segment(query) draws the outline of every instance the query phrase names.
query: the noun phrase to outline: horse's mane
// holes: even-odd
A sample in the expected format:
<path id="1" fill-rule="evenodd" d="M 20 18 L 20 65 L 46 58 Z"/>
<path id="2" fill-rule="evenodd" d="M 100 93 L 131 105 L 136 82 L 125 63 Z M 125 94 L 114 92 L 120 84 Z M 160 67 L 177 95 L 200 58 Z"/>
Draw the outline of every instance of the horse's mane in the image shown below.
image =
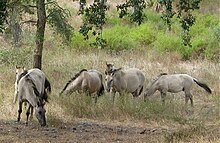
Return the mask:
<path id="1" fill-rule="evenodd" d="M 160 77 L 164 75 L 169 75 L 166 73 L 161 73 L 158 75 L 152 80 L 151 85 L 153 85 Z"/>
<path id="2" fill-rule="evenodd" d="M 113 74 L 118 71 L 122 70 L 124 68 L 117 68 L 119 69 L 115 69 L 110 72 L 110 75 L 112 73 Z"/>
<path id="3" fill-rule="evenodd" d="M 34 92 L 37 97 L 40 97 L 40 94 L 38 90 L 37 89 L 36 85 L 35 84 L 29 75 L 26 75 L 25 78 L 26 81 L 30 83 L 32 88 L 33 88 Z"/>
<path id="4" fill-rule="evenodd" d="M 43 103 L 43 99 L 45 102 L 48 102 L 48 97 L 46 93 L 45 93 L 42 95 L 40 94 L 37 88 L 35 83 L 33 81 L 29 74 L 28 73 L 25 77 L 25 80 L 31 84 L 32 86 L 30 87 L 32 87 L 34 92 L 36 96 L 37 98 L 38 96 L 38 100 L 41 102 L 39 103 Z M 50 93 L 51 91 L 51 87 L 48 88 L 50 88 L 49 91 Z M 44 92 L 46 92 L 45 90 Z"/>
<path id="5" fill-rule="evenodd" d="M 76 78 L 80 76 L 80 75 L 83 71 L 87 71 L 87 69 L 82 69 L 80 72 L 76 73 L 74 77 L 73 77 L 68 81 L 63 89 L 60 94 L 62 94 L 70 83 L 76 79 Z"/>

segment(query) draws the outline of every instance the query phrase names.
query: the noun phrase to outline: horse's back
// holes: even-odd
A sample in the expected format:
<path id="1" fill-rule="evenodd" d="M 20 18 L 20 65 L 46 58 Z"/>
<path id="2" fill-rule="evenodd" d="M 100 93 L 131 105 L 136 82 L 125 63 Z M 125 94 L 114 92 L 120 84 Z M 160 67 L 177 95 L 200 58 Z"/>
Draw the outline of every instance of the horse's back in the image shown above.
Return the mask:
<path id="1" fill-rule="evenodd" d="M 172 74 L 170 75 L 164 75 L 160 77 L 157 83 L 161 88 L 167 88 L 169 92 L 177 92 L 187 89 L 185 88 L 190 88 L 193 82 L 193 78 L 190 76 L 186 74 Z"/>
<path id="2" fill-rule="evenodd" d="M 27 76 L 30 76 L 32 80 L 36 86 L 36 87 L 41 94 L 45 93 L 44 92 L 44 86 L 46 77 L 45 74 L 39 69 L 36 68 L 28 70 Z"/>
<path id="3" fill-rule="evenodd" d="M 26 100 L 30 101 L 31 98 L 33 98 L 33 92 L 34 94 L 33 89 L 34 86 L 33 83 L 30 78 L 31 77 L 25 76 L 21 78 L 18 85 L 18 92 L 19 90 L 18 95 L 19 100 Z"/>
<path id="4" fill-rule="evenodd" d="M 100 72 L 96 70 L 90 70 L 87 72 L 85 72 L 83 77 L 84 79 L 82 80 L 86 82 L 81 85 L 84 86 L 88 86 L 89 91 L 92 93 L 96 92 L 101 88 L 102 84 L 102 76 L 101 72 Z"/>
<path id="5" fill-rule="evenodd" d="M 145 78 L 145 77 L 142 71 L 136 68 L 129 68 L 131 69 L 126 69 L 125 71 L 126 75 L 125 73 L 125 79 L 126 77 L 127 81 L 133 82 L 137 82 L 139 84 L 144 84 Z M 132 79 L 134 80 L 131 80 Z"/>
<path id="6" fill-rule="evenodd" d="M 135 68 L 130 68 L 128 69 L 123 69 L 121 72 L 123 73 L 119 73 L 119 75 L 120 77 L 114 81 L 118 81 L 117 82 L 115 86 L 117 86 L 114 88 L 118 88 L 119 92 L 121 90 L 126 90 L 126 91 L 131 93 L 132 92 L 133 92 L 144 85 L 145 78 L 143 73 L 139 69 Z M 117 76 L 115 77 L 117 78 Z"/>

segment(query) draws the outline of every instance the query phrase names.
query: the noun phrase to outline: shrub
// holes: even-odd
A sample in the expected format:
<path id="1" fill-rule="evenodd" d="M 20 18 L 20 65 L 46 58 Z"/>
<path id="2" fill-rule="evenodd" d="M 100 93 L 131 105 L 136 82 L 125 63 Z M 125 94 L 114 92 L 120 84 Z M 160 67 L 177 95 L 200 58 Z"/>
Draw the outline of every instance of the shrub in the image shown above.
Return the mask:
<path id="1" fill-rule="evenodd" d="M 159 52 L 164 53 L 164 52 L 166 53 L 167 52 L 178 51 L 178 50 L 183 48 L 183 46 L 182 46 L 180 37 L 174 36 L 176 35 L 167 34 L 160 32 L 162 33 L 159 33 L 155 42 L 154 41 L 154 46 Z"/>
<path id="2" fill-rule="evenodd" d="M 117 25 L 109 29 L 104 30 L 103 36 L 107 41 L 107 47 L 114 50 L 131 49 L 135 48 L 136 46 L 137 48 L 138 42 L 134 40 L 130 34 L 131 30 L 132 29 L 127 26 L 123 26 Z"/>
<path id="3" fill-rule="evenodd" d="M 151 30 L 155 28 L 150 24 L 148 23 L 144 23 L 146 24 L 143 24 L 137 27 L 133 28 L 130 34 L 131 38 L 140 43 L 140 44 L 147 45 L 148 45 L 154 42 L 156 38 L 156 34 L 154 30 Z"/>
<path id="4" fill-rule="evenodd" d="M 88 48 L 89 46 L 89 44 L 90 40 L 84 40 L 84 36 L 81 34 L 77 32 L 75 32 L 72 38 L 72 41 L 71 42 L 73 47 L 77 49 L 84 48 Z"/>

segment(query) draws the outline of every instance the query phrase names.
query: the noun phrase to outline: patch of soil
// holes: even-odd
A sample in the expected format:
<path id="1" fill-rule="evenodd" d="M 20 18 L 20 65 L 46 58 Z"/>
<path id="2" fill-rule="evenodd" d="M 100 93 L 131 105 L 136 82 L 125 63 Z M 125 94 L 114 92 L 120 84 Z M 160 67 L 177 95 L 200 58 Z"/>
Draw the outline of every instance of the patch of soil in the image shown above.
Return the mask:
<path id="1" fill-rule="evenodd" d="M 93 142 L 104 143 L 109 142 L 107 143 L 122 142 L 141 142 L 156 141 L 163 136 L 163 132 L 167 130 L 159 128 L 151 128 L 124 126 L 117 126 L 86 121 L 82 122 L 69 123 L 65 123 L 57 127 L 40 127 L 37 123 L 33 122 L 27 126 L 23 123 L 19 123 L 11 121 L 4 121 L 0 120 L 0 143 L 25 142 L 35 143 L 42 142 L 46 143 L 52 142 L 67 143 L 65 142 L 72 143 L 89 143 Z"/>

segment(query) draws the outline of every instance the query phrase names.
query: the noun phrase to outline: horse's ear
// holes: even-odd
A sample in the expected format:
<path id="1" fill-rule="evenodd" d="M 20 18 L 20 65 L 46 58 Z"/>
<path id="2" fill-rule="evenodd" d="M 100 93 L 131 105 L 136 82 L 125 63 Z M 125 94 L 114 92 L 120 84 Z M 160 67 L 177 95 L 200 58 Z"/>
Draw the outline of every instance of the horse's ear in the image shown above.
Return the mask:
<path id="1" fill-rule="evenodd" d="M 17 65 L 16 66 L 15 68 L 18 69 L 21 67 Z"/>

